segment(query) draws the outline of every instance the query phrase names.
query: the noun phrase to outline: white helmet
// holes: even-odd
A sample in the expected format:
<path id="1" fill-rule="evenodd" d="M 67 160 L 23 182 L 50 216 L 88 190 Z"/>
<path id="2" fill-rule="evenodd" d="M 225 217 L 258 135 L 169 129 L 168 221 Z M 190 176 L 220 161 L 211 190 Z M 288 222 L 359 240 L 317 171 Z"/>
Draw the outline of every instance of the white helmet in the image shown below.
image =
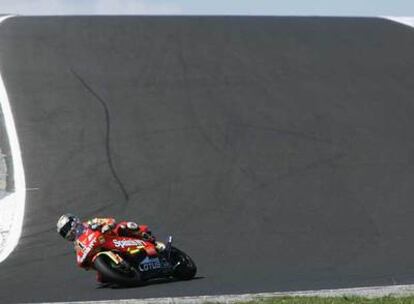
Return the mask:
<path id="1" fill-rule="evenodd" d="M 57 223 L 57 232 L 64 238 L 69 241 L 74 241 L 76 237 L 76 230 L 77 228 L 81 223 L 80 219 L 74 215 L 70 214 L 63 214 L 59 219 Z"/>

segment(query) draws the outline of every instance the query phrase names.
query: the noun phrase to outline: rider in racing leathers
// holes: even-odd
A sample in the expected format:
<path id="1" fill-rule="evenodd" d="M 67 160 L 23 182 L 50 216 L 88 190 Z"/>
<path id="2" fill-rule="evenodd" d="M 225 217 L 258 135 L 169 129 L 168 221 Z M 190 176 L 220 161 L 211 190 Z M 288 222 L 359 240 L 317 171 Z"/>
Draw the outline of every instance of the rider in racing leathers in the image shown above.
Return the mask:
<path id="1" fill-rule="evenodd" d="M 94 218 L 83 223 L 77 216 L 70 214 L 63 214 L 59 219 L 57 223 L 57 232 L 66 240 L 74 242 L 76 247 L 76 241 L 82 234 L 86 227 L 93 230 L 98 230 L 105 234 L 105 233 L 112 232 L 119 236 L 131 237 L 154 243 L 158 251 L 161 251 L 165 249 L 165 245 L 163 243 L 157 242 L 149 229 L 147 225 L 139 225 L 134 222 L 128 221 L 122 221 L 117 223 L 114 218 Z M 97 280 L 101 281 L 98 275 Z"/>

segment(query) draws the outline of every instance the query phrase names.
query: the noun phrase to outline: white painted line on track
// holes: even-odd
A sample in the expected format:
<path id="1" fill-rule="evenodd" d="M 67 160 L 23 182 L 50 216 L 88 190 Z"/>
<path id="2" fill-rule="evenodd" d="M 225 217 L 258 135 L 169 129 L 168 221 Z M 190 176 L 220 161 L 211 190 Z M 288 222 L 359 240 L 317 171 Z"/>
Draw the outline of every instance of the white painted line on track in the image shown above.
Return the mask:
<path id="1" fill-rule="evenodd" d="M 7 231 L 4 242 L 4 244 L 0 249 L 0 263 L 7 258 L 17 245 L 21 234 L 23 222 L 25 205 L 26 193 L 25 177 L 24 172 L 20 147 L 13 116 L 5 85 L 0 70 L 0 104 L 4 119 L 6 131 L 8 136 L 12 160 L 14 184 L 14 192 L 8 195 L 0 201 L 0 217 L 3 228 L 6 227 Z M 14 17 L 11 15 L 0 17 L 0 24 L 9 18 Z"/>
<path id="2" fill-rule="evenodd" d="M 398 17 L 386 16 L 381 17 L 383 18 L 400 23 L 404 24 L 408 26 L 414 27 L 414 17 Z"/>
<path id="3" fill-rule="evenodd" d="M 355 296 L 370 298 L 375 298 L 389 296 L 400 297 L 414 295 L 414 285 L 395 285 L 391 286 L 383 286 L 365 287 L 338 289 L 311 290 L 305 291 L 281 292 L 263 293 L 232 295 L 198 296 L 194 297 L 173 297 L 159 298 L 137 299 L 114 300 L 96 301 L 55 302 L 46 302 L 43 304 L 59 304 L 63 303 L 78 304 L 90 304 L 94 303 L 101 304 L 108 304 L 112 303 L 119 304 L 184 304 L 221 303 L 225 303 L 227 304 L 239 302 L 245 302 L 268 298 L 292 296 L 308 297 L 308 296 L 312 297 L 316 296 L 321 297 L 332 297 Z"/>

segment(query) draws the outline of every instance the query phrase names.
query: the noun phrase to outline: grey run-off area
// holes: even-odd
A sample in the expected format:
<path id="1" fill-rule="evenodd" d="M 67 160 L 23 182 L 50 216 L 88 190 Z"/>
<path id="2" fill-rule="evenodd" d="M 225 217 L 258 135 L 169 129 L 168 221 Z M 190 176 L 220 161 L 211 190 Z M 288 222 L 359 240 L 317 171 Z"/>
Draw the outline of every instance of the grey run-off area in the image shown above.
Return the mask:
<path id="1" fill-rule="evenodd" d="M 0 66 L 14 115 L 22 152 L 27 187 L 34 190 L 28 192 L 23 233 L 18 247 L 0 267 L 0 303 L 210 295 L 399 284 L 413 283 L 414 279 L 413 231 L 414 167 L 414 34 L 413 29 L 390 21 L 371 18 L 183 17 L 19 17 L 6 20 L 0 27 Z M 72 248 L 55 234 L 55 221 L 60 214 L 69 211 L 86 217 L 107 215 L 148 223 L 162 239 L 172 232 L 178 246 L 189 253 L 199 265 L 199 278 L 193 281 L 151 285 L 142 288 L 114 289 L 96 288 L 93 275 L 76 268 Z"/>

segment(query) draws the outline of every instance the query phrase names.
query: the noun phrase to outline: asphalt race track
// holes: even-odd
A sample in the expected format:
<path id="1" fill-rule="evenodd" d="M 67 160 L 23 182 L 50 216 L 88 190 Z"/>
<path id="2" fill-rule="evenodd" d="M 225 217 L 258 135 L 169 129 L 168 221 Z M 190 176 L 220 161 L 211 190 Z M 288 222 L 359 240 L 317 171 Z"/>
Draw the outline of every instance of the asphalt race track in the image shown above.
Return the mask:
<path id="1" fill-rule="evenodd" d="M 21 146 L 28 190 L 23 234 L 18 247 L 0 267 L 0 303 L 84 300 L 222 294 L 414 283 L 414 186 L 414 29 L 389 21 L 377 19 L 338 18 L 213 17 L 142 17 L 18 17 L 7 20 L 0 26 L 0 66 L 14 113 Z M 120 289 L 97 289 L 93 273 L 77 269 L 70 244 L 63 241 L 55 232 L 56 219 L 63 212 L 73 212 L 85 218 L 96 216 L 113 216 L 149 224 L 161 240 L 173 233 L 177 245 L 192 256 L 199 266 L 198 280 Z"/>

